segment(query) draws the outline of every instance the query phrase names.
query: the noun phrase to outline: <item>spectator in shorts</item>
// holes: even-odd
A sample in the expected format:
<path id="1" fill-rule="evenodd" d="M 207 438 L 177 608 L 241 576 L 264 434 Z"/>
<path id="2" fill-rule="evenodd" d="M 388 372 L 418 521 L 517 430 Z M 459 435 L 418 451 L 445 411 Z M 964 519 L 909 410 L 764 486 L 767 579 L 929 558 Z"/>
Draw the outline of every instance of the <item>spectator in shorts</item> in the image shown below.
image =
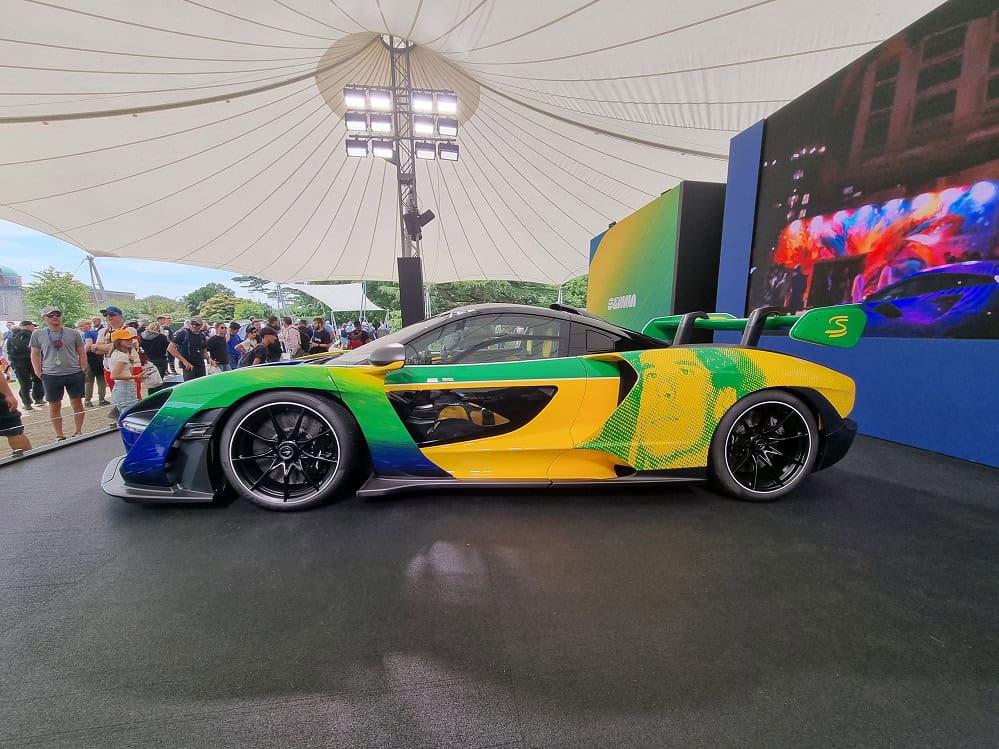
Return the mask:
<path id="1" fill-rule="evenodd" d="M 43 402 L 43 386 L 41 380 L 34 372 L 31 362 L 31 354 L 30 341 L 36 325 L 30 320 L 24 320 L 11 334 L 7 342 L 6 349 L 8 361 L 13 370 L 19 386 L 20 396 L 25 410 L 33 410 L 32 402 L 39 405 Z"/>
<path id="2" fill-rule="evenodd" d="M 24 432 L 24 428 L 17 407 L 17 399 L 5 378 L 0 378 L 0 435 L 6 437 L 14 457 L 18 457 L 26 450 L 31 450 L 31 444 Z"/>
<path id="3" fill-rule="evenodd" d="M 127 408 L 138 400 L 136 393 L 143 377 L 137 350 L 137 335 L 133 328 L 124 328 L 113 332 L 111 336 L 112 351 L 109 357 L 111 366 L 110 373 L 117 386 L 113 389 L 111 398 L 113 406 L 108 416 L 115 419 Z M 131 387 L 134 381 L 136 388 Z"/>
<path id="4" fill-rule="evenodd" d="M 214 331 L 207 340 L 206 346 L 209 362 L 219 368 L 220 371 L 227 371 L 230 369 L 228 361 L 228 329 L 223 323 L 219 323 L 214 327 Z"/>
<path id="5" fill-rule="evenodd" d="M 97 342 L 91 345 L 90 351 L 102 357 L 102 372 L 109 389 L 113 390 L 114 382 L 110 376 L 109 363 L 109 356 L 112 349 L 110 336 L 113 331 L 124 327 L 123 311 L 119 307 L 110 306 L 99 311 L 104 315 L 106 323 L 98 332 Z"/>
<path id="6" fill-rule="evenodd" d="M 84 372 L 85 376 L 85 396 L 84 405 L 88 407 L 94 406 L 93 399 L 94 388 L 96 383 L 100 405 L 107 405 L 106 396 L 106 384 L 103 374 L 103 357 L 93 354 L 91 348 L 97 341 L 99 331 L 93 330 L 92 319 L 82 319 L 77 321 L 77 328 L 81 333 L 84 339 L 87 356 L 87 367 Z"/>
<path id="7" fill-rule="evenodd" d="M 75 430 L 74 437 L 82 434 L 85 415 L 83 400 L 85 391 L 86 347 L 81 333 L 73 328 L 64 328 L 61 311 L 54 307 L 49 306 L 42 309 L 41 314 L 46 323 L 46 329 L 36 329 L 31 338 L 31 360 L 34 371 L 42 380 L 45 398 L 49 405 L 49 414 L 58 441 L 65 440 L 62 415 L 62 402 L 64 394 L 68 394 L 74 415 Z"/>
<path id="8" fill-rule="evenodd" d="M 168 347 L 169 354 L 176 358 L 183 371 L 183 378 L 184 382 L 206 375 L 205 353 L 206 345 L 206 337 L 202 331 L 204 324 L 201 316 L 192 316 L 186 326 L 177 331 Z"/>

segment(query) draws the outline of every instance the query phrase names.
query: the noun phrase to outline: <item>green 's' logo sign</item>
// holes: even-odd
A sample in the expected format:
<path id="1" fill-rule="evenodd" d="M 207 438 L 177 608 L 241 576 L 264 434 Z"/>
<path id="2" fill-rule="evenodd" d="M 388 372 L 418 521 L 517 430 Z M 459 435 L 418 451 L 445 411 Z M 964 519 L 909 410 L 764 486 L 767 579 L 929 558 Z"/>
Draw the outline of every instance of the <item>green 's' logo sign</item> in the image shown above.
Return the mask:
<path id="1" fill-rule="evenodd" d="M 845 348 L 853 347 L 860 338 L 866 325 L 866 315 L 859 305 L 842 305 L 833 307 L 816 308 L 807 312 L 796 321 L 790 332 L 790 336 L 794 339 L 813 343 Z"/>
<path id="2" fill-rule="evenodd" d="M 830 328 L 824 332 L 831 338 L 840 338 L 846 335 L 849 331 L 847 324 L 849 320 L 849 317 L 845 315 L 835 315 L 829 319 Z"/>

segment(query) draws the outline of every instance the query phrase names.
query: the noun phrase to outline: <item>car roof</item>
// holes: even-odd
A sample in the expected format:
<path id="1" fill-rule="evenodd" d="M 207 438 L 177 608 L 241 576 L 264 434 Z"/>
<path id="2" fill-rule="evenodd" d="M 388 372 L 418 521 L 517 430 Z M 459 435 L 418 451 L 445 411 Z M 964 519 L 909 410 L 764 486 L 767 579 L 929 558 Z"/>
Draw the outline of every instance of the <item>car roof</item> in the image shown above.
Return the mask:
<path id="1" fill-rule="evenodd" d="M 563 320 L 570 320 L 610 332 L 619 334 L 623 332 L 632 335 L 643 335 L 635 331 L 612 323 L 582 310 L 570 311 L 576 309 L 565 305 L 559 305 L 559 309 L 538 306 L 507 303 L 483 303 L 459 307 L 434 316 L 443 319 L 463 315 L 487 313 L 502 314 L 529 314 L 540 315 Z"/>
<path id="2" fill-rule="evenodd" d="M 927 274 L 934 273 L 963 273 L 981 275 L 994 275 L 999 274 L 999 260 L 974 260 L 944 265 L 924 270 L 923 272 Z"/>

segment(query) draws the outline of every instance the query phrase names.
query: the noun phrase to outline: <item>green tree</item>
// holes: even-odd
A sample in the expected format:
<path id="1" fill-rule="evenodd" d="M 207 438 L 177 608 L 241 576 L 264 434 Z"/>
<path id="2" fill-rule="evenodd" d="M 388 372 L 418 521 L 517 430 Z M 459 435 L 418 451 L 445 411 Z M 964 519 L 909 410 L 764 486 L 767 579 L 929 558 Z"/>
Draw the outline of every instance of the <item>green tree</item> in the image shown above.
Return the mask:
<path id="1" fill-rule="evenodd" d="M 284 289 L 283 292 L 292 317 L 299 318 L 311 319 L 317 316 L 325 317 L 327 314 L 327 308 L 321 302 L 306 294 L 293 290 Z"/>
<path id="2" fill-rule="evenodd" d="M 239 301 L 235 296 L 220 293 L 211 296 L 202 303 L 200 307 L 200 315 L 209 321 L 231 321 L 235 316 L 235 310 L 236 306 Z"/>
<path id="3" fill-rule="evenodd" d="M 235 291 L 222 284 L 213 282 L 205 285 L 197 289 L 182 297 L 182 301 L 186 304 L 189 309 L 190 314 L 203 314 L 202 309 L 202 305 L 211 297 L 219 294 L 235 298 Z"/>
<path id="4" fill-rule="evenodd" d="M 557 287 L 551 285 L 531 282 L 507 281 L 460 281 L 433 285 L 430 293 L 432 309 L 436 312 L 444 311 L 465 305 L 500 302 L 546 306 L 557 301 Z"/>
<path id="5" fill-rule="evenodd" d="M 563 297 L 564 303 L 585 309 L 587 300 L 588 282 L 588 275 L 583 275 L 566 282 L 563 286 Z"/>
<path id="6" fill-rule="evenodd" d="M 369 282 L 367 286 L 367 296 L 372 302 L 386 311 L 400 310 L 400 293 L 398 283 L 392 282 L 379 283 L 375 282 Z"/>
<path id="7" fill-rule="evenodd" d="M 58 307 L 63 314 L 67 325 L 74 325 L 77 319 L 94 315 L 97 311 L 96 306 L 92 303 L 89 287 L 73 277 L 72 273 L 58 271 L 52 265 L 34 274 L 36 280 L 26 286 L 25 304 L 28 315 L 37 319 L 40 309 L 46 306 Z"/>
<path id="8" fill-rule="evenodd" d="M 273 314 L 273 309 L 267 304 L 244 298 L 241 298 L 236 301 L 233 318 L 239 320 L 246 320 L 252 317 L 265 318 Z"/>
<path id="9" fill-rule="evenodd" d="M 269 288 L 272 282 L 262 278 L 250 275 L 239 275 L 232 278 L 234 282 L 246 288 L 255 293 L 269 295 L 271 291 Z"/>
<path id="10" fill-rule="evenodd" d="M 122 308 L 126 320 L 135 319 L 144 319 L 153 320 L 159 315 L 168 316 L 180 320 L 186 318 L 190 313 L 186 305 L 180 300 L 160 295 L 152 295 L 129 302 L 117 305 Z"/>
<path id="11" fill-rule="evenodd" d="M 249 275 L 233 276 L 233 281 L 239 284 L 253 293 L 265 296 L 273 301 L 273 305 L 269 305 L 270 312 L 276 314 L 279 303 L 279 294 L 276 285 L 266 279 L 260 277 Z M 286 305 L 290 305 L 289 298 L 293 300 L 297 298 L 295 290 L 281 289 L 285 299 Z"/>

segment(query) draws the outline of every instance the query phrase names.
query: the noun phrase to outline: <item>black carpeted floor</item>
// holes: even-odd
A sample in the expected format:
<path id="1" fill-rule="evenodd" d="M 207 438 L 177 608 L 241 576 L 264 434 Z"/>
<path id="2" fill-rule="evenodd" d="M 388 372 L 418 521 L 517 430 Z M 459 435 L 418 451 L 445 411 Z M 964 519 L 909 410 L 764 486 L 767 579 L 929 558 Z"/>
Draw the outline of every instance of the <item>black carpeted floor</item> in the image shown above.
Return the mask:
<path id="1" fill-rule="evenodd" d="M 347 502 L 305 514 L 272 514 L 239 501 L 222 508 L 143 508 L 106 497 L 97 485 L 104 463 L 120 449 L 116 435 L 0 468 L 0 745 L 14 747 L 274 747 L 793 746 L 995 747 L 999 735 L 999 471 L 864 438 L 841 465 L 813 477 L 797 495 L 771 506 L 724 500 L 698 488 L 579 495 L 565 491 L 435 496 Z"/>

